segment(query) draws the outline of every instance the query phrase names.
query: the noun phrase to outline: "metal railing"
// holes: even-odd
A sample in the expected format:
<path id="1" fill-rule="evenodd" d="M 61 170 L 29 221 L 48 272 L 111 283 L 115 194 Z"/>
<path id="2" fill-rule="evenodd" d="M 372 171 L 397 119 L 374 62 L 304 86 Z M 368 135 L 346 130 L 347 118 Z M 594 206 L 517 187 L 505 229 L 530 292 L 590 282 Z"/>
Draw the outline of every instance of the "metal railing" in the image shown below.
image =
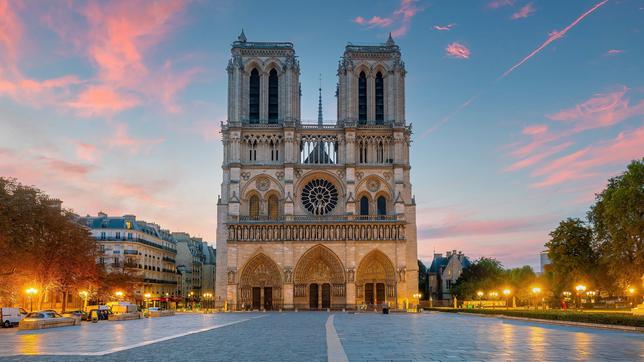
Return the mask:
<path id="1" fill-rule="evenodd" d="M 162 249 L 176 253 L 176 248 L 173 248 L 162 245 L 140 238 L 135 238 L 127 239 L 123 238 L 107 237 L 96 236 L 95 239 L 98 241 L 110 241 L 129 242 L 133 242 L 142 244 Z"/>

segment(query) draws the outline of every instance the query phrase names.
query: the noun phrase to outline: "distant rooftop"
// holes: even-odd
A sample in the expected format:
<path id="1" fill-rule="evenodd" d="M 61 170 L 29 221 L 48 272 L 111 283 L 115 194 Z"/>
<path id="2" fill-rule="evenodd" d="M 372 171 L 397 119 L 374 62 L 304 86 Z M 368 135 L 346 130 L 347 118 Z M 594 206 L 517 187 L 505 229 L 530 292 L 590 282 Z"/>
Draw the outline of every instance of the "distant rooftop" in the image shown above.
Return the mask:
<path id="1" fill-rule="evenodd" d="M 289 42 L 249 42 L 246 37 L 242 28 L 242 30 L 237 41 L 233 42 L 233 48 L 271 49 L 278 49 L 293 50 L 294 48 L 293 43 Z"/>

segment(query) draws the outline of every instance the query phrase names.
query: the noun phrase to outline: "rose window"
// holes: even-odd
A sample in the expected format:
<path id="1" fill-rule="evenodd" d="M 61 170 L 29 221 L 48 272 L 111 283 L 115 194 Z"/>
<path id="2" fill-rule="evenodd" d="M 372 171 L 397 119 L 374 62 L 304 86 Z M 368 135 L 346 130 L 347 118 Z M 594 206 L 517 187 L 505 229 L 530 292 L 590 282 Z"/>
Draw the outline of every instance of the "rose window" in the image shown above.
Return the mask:
<path id="1" fill-rule="evenodd" d="M 302 202 L 304 207 L 310 212 L 315 215 L 324 215 L 329 213 L 334 210 L 338 202 L 338 192 L 335 186 L 327 180 L 321 179 L 316 179 L 309 182 L 302 191 Z"/>

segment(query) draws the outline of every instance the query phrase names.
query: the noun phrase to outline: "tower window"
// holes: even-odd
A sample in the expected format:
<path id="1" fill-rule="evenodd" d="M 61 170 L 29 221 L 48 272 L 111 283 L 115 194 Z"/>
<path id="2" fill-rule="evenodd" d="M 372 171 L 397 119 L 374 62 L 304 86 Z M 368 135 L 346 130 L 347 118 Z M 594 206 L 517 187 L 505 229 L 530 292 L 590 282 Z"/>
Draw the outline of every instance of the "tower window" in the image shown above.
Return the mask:
<path id="1" fill-rule="evenodd" d="M 384 124 L 384 86 L 382 73 L 378 72 L 375 79 L 375 118 L 376 124 Z"/>
<path id="2" fill-rule="evenodd" d="M 270 144 L 271 154 L 271 161 L 279 161 L 279 152 L 278 145 L 276 142 L 272 141 L 270 141 L 269 146 Z"/>
<path id="3" fill-rule="evenodd" d="M 369 201 L 367 197 L 368 196 L 362 196 L 360 199 L 360 215 L 369 215 Z"/>
<path id="4" fill-rule="evenodd" d="M 273 195 L 271 195 L 268 199 L 268 215 L 271 220 L 275 220 L 278 219 L 279 215 L 279 204 L 277 196 Z"/>
<path id="5" fill-rule="evenodd" d="M 361 72 L 359 76 L 358 85 L 358 120 L 360 124 L 366 124 L 367 118 L 367 81 L 365 73 Z"/>
<path id="6" fill-rule="evenodd" d="M 253 123 L 258 123 L 259 119 L 260 107 L 260 79 L 258 70 L 256 68 L 251 71 L 249 86 L 249 120 Z"/>
<path id="7" fill-rule="evenodd" d="M 279 101 L 278 94 L 278 77 L 276 69 L 272 69 L 269 74 L 268 100 L 269 104 L 268 113 L 268 117 L 269 123 L 277 123 L 278 117 L 278 105 Z"/>
<path id="8" fill-rule="evenodd" d="M 384 196 L 381 196 L 377 198 L 377 214 L 380 216 L 386 215 L 387 213 L 387 209 L 386 200 Z"/>
<path id="9" fill-rule="evenodd" d="M 256 161 L 257 159 L 257 142 L 256 140 L 249 143 L 249 161 Z"/>
<path id="10" fill-rule="evenodd" d="M 259 214 L 259 197 L 256 195 L 252 195 L 249 201 L 249 216 L 252 218 L 258 218 Z"/>

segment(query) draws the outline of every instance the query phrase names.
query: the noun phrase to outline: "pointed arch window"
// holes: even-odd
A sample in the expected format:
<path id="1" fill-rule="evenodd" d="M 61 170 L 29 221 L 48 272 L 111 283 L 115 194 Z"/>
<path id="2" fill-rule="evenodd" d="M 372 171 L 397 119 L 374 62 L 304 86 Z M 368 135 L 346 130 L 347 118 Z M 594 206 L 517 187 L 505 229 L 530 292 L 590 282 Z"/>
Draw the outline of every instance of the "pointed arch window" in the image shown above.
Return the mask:
<path id="1" fill-rule="evenodd" d="M 360 199 L 360 214 L 361 216 L 365 215 L 369 215 L 369 200 L 367 196 L 362 196 Z"/>
<path id="2" fill-rule="evenodd" d="M 254 140 L 249 143 L 249 161 L 256 161 L 257 159 L 257 140 Z"/>
<path id="3" fill-rule="evenodd" d="M 249 216 L 252 218 L 258 218 L 259 216 L 259 197 L 256 195 L 254 195 L 250 197 L 249 204 Z"/>
<path id="4" fill-rule="evenodd" d="M 277 220 L 279 216 L 279 203 L 278 199 L 276 195 L 270 195 L 268 199 L 268 213 L 269 219 L 273 220 Z"/>
<path id="5" fill-rule="evenodd" d="M 378 72 L 375 79 L 375 118 L 376 124 L 384 124 L 384 85 L 382 73 Z"/>
<path id="6" fill-rule="evenodd" d="M 387 215 L 387 207 L 386 198 L 383 196 L 379 196 L 377 199 L 377 213 L 380 217 L 381 216 Z"/>
<path id="7" fill-rule="evenodd" d="M 278 106 L 279 102 L 278 93 L 278 75 L 276 69 L 273 68 L 269 74 L 268 99 L 268 119 L 269 123 L 277 123 L 278 117 Z"/>
<path id="8" fill-rule="evenodd" d="M 367 82 L 366 75 L 363 70 L 359 75 L 358 84 L 358 120 L 360 124 L 366 124 L 367 118 Z"/>
<path id="9" fill-rule="evenodd" d="M 278 143 L 272 140 L 271 140 L 269 144 L 270 145 L 271 155 L 271 161 L 279 161 L 279 150 Z"/>
<path id="10" fill-rule="evenodd" d="M 251 72 L 250 76 L 249 87 L 249 117 L 250 123 L 258 123 L 259 119 L 260 109 L 260 78 L 258 70 L 255 67 Z"/>

